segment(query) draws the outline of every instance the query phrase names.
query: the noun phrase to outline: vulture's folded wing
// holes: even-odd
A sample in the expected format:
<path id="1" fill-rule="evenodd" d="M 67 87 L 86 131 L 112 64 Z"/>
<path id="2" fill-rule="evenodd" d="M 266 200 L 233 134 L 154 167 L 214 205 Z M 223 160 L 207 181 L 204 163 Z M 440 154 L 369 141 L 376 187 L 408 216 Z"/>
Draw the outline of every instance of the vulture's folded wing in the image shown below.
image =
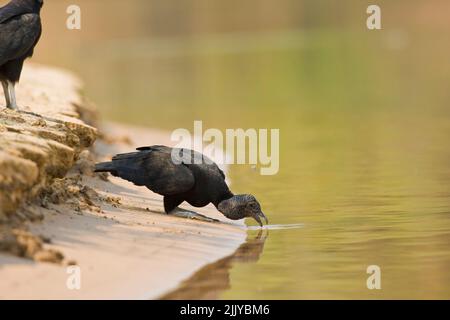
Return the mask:
<path id="1" fill-rule="evenodd" d="M 172 161 L 170 148 L 164 147 L 154 147 L 142 149 L 142 151 L 118 155 L 114 157 L 111 162 L 96 164 L 95 172 L 109 172 L 113 175 L 129 181 L 139 186 L 145 186 L 156 193 L 163 195 L 172 195 L 182 193 L 190 190 L 194 186 L 195 182 L 194 176 L 189 168 L 182 164 L 176 164 Z"/>
<path id="2" fill-rule="evenodd" d="M 10 3 L 0 8 L 0 24 L 2 24 L 12 18 L 18 16 L 22 14 L 27 13 L 24 9 L 18 6 L 13 5 Z"/>
<path id="3" fill-rule="evenodd" d="M 30 13 L 10 17 L 11 13 L 7 12 L 2 14 L 0 10 L 0 21 L 0 65 L 1 65 L 8 61 L 21 58 L 31 50 L 32 50 L 39 39 L 41 32 L 40 18 L 38 14 Z"/>

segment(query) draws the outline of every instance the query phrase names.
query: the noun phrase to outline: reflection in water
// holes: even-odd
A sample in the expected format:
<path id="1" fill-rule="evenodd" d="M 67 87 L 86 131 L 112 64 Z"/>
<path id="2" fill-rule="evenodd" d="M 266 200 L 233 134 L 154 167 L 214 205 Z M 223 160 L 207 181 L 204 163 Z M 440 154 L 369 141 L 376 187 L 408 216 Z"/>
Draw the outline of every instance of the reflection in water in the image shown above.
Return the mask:
<path id="1" fill-rule="evenodd" d="M 160 298 L 163 300 L 169 300 L 198 299 L 203 300 L 214 299 L 218 299 L 224 291 L 230 289 L 230 270 L 235 264 L 254 263 L 258 261 L 269 233 L 268 229 L 261 229 L 255 237 L 249 234 L 246 243 L 242 244 L 233 255 L 230 256 L 208 265 L 197 272 L 190 278 L 182 283 L 180 287 L 174 291 Z"/>

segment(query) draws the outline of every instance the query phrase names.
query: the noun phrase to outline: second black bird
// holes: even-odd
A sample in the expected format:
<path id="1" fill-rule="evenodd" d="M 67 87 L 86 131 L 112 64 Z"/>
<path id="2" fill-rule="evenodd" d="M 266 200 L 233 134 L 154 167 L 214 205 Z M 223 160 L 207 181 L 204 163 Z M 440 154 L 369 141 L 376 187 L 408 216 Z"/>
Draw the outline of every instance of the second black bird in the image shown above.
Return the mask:
<path id="1" fill-rule="evenodd" d="M 225 175 L 214 162 L 200 153 L 187 149 L 175 149 L 163 146 L 139 147 L 138 152 L 116 155 L 111 162 L 100 163 L 95 166 L 95 172 L 108 172 L 115 176 L 125 179 L 139 186 L 144 186 L 156 193 L 164 196 L 165 213 L 175 213 L 181 210 L 177 207 L 185 201 L 195 207 L 203 207 L 211 203 L 226 217 L 233 220 L 237 220 L 249 217 L 254 219 L 262 226 L 262 220 L 268 221 L 255 197 L 251 195 L 234 195 L 229 189 L 225 181 Z M 194 215 L 182 215 L 194 218 L 199 215 L 193 212 L 182 210 Z"/>
<path id="2" fill-rule="evenodd" d="M 5 94 L 6 106 L 11 109 L 18 109 L 17 105 L 15 91 L 15 84 L 19 81 L 23 65 L 25 59 L 32 56 L 34 49 L 40 38 L 42 31 L 40 15 L 40 11 L 43 5 L 43 0 L 12 0 L 10 3 L 0 8 L 0 79 Z"/>

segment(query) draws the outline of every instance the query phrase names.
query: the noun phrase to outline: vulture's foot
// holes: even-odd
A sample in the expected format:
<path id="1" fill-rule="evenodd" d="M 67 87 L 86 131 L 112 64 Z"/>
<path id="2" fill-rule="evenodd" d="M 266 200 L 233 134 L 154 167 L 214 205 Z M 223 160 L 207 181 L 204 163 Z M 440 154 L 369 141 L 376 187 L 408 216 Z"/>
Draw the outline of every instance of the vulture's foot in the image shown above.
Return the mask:
<path id="1" fill-rule="evenodd" d="M 185 218 L 202 221 L 207 222 L 219 222 L 219 220 L 211 218 L 195 212 L 193 211 L 183 209 L 179 208 L 175 208 L 174 210 L 170 212 L 170 215 L 177 216 L 175 217 Z"/>
<path id="2" fill-rule="evenodd" d="M 6 105 L 4 108 L 11 110 L 19 111 L 19 108 L 16 106 L 10 105 Z"/>
<path id="3" fill-rule="evenodd" d="M 22 113 L 33 116 L 40 118 L 43 118 L 43 116 L 39 114 L 33 112 L 22 110 L 24 109 L 15 109 Z"/>

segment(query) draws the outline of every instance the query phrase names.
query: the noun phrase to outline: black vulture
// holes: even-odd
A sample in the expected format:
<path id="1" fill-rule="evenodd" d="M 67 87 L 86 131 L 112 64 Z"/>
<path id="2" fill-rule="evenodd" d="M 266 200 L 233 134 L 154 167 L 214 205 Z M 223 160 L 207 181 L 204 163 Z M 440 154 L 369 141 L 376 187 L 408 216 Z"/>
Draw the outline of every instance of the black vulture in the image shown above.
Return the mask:
<path id="1" fill-rule="evenodd" d="M 32 56 L 35 47 L 40 38 L 42 31 L 40 15 L 40 11 L 43 5 L 43 0 L 13 0 L 6 5 L 0 8 L 0 80 L 4 90 L 7 108 L 13 109 L 17 109 L 15 93 L 15 84 L 19 81 L 23 65 L 25 59 Z"/>
<path id="2" fill-rule="evenodd" d="M 111 162 L 100 163 L 95 165 L 95 172 L 106 172 L 131 182 L 138 186 L 144 186 L 154 192 L 164 196 L 164 208 L 166 213 L 192 218 L 199 218 L 200 215 L 190 211 L 179 209 L 178 206 L 185 201 L 195 207 L 203 207 L 211 203 L 226 217 L 233 220 L 238 220 L 249 217 L 253 218 L 262 226 L 261 219 L 268 221 L 255 197 L 251 195 L 234 195 L 227 186 L 224 173 L 214 162 L 200 153 L 187 149 L 172 148 L 164 146 L 139 147 L 137 152 L 115 155 Z M 213 220 L 203 216 L 204 220 L 210 221 Z"/>

